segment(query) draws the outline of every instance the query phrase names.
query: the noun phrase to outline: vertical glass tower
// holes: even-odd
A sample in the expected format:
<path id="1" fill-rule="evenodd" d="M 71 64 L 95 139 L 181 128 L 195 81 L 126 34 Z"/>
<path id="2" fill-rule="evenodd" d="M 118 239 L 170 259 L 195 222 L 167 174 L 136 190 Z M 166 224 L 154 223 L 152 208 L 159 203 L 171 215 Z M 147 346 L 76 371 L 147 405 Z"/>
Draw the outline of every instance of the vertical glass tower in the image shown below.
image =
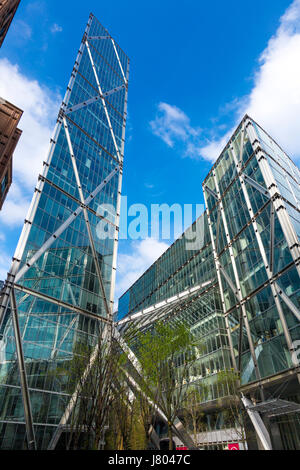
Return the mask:
<path id="1" fill-rule="evenodd" d="M 0 305 L 0 449 L 36 448 L 47 449 L 60 424 L 70 399 L 67 389 L 66 373 L 57 374 L 57 370 L 65 371 L 73 357 L 76 342 L 91 345 L 96 344 L 99 325 L 112 320 L 124 147 L 129 69 L 129 59 L 98 20 L 91 14 L 80 46 L 66 94 L 61 106 L 48 157 L 44 164 L 12 263 Z"/>
<path id="2" fill-rule="evenodd" d="M 228 332 L 233 354 L 233 360 L 240 371 L 242 384 L 260 381 L 264 378 L 294 367 L 292 360 L 292 355 L 296 348 L 295 343 L 299 338 L 299 273 L 300 246 L 299 241 L 299 170 L 296 166 L 270 136 L 255 122 L 246 116 L 205 180 L 203 186 L 208 212 L 213 249 L 222 297 L 224 313 L 228 322 Z"/>

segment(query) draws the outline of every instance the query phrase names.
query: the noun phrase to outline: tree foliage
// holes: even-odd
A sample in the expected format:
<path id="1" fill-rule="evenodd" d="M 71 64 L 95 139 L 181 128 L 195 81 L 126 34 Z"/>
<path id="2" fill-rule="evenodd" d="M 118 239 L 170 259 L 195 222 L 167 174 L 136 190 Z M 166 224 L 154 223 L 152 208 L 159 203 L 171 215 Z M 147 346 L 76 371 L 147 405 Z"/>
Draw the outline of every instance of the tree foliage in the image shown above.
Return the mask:
<path id="1" fill-rule="evenodd" d="M 63 372 L 69 377 L 68 389 L 69 396 L 66 408 L 69 412 L 66 436 L 66 449 L 99 449 L 105 440 L 107 449 L 126 450 L 147 448 L 150 429 L 158 412 L 163 414 L 168 424 L 168 432 L 171 448 L 172 442 L 174 421 L 190 393 L 190 385 L 191 368 L 196 358 L 194 353 L 195 345 L 189 330 L 183 324 L 173 325 L 158 322 L 152 329 L 145 332 L 129 329 L 123 338 L 123 345 L 119 338 L 114 338 L 113 329 L 103 324 L 100 331 L 97 344 L 91 345 L 78 341 L 73 350 L 73 358 L 68 365 L 68 370 Z M 130 351 L 126 350 L 125 343 L 133 350 L 138 360 L 138 370 L 133 369 Z M 133 388 L 129 378 L 130 374 L 137 382 Z"/>
<path id="2" fill-rule="evenodd" d="M 110 407 L 113 395 L 112 392 L 112 387 L 116 379 L 117 379 L 122 357 L 115 349 L 111 327 L 107 325 L 102 325 L 98 337 L 97 344 L 91 345 L 79 341 L 75 344 L 73 352 L 73 357 L 68 366 L 67 374 L 69 378 L 68 385 L 69 392 L 72 397 L 69 401 L 68 406 L 70 411 L 68 421 L 66 436 L 66 449 L 99 449 L 104 438 L 106 427 L 108 424 L 108 411 Z"/>
<path id="3" fill-rule="evenodd" d="M 167 419 L 170 450 L 172 449 L 173 427 L 176 418 L 188 393 L 188 384 L 189 386 L 191 368 L 196 358 L 194 352 L 195 342 L 189 331 L 183 324 L 171 325 L 166 323 L 158 322 L 152 329 L 145 332 L 138 332 L 135 338 L 135 350 L 139 361 L 142 380 L 140 383 L 142 395 L 149 398 L 156 407 L 160 409 Z"/>
<path id="4" fill-rule="evenodd" d="M 228 395 L 228 399 L 226 401 L 226 406 L 223 412 L 224 419 L 224 423 L 226 427 L 235 429 L 237 435 L 240 441 L 246 442 L 245 429 L 245 409 L 241 405 L 240 394 L 239 390 L 240 382 L 240 376 L 238 372 L 234 369 L 230 369 L 219 372 L 218 377 L 218 383 L 223 386 L 224 390 L 226 390 Z"/>
<path id="5" fill-rule="evenodd" d="M 208 388 L 202 381 L 201 385 L 200 383 L 191 385 L 187 391 L 186 396 L 183 402 L 183 416 L 185 424 L 190 428 L 192 428 L 194 442 L 197 447 L 198 444 L 198 433 L 202 432 L 206 430 L 203 426 L 203 420 L 204 413 L 202 409 L 202 405 L 207 395 Z"/>

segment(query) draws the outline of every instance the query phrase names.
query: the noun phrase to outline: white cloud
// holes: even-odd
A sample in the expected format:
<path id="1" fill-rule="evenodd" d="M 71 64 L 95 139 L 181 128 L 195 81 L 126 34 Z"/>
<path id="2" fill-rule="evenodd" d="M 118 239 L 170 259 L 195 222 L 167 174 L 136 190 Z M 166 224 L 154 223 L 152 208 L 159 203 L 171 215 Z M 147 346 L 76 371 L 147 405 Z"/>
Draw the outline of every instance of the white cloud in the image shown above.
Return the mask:
<path id="1" fill-rule="evenodd" d="M 5 58 L 0 60 L 0 96 L 13 103 L 24 111 L 19 127 L 24 131 L 14 152 L 13 167 L 13 184 L 0 214 L 1 223 L 11 226 L 19 225 L 24 221 L 38 175 L 42 170 L 42 162 L 46 158 L 50 140 L 61 98 L 58 94 L 42 86 L 37 81 L 24 76 L 18 66 L 11 63 Z"/>
<path id="2" fill-rule="evenodd" d="M 259 67 L 254 76 L 254 86 L 249 95 L 240 99 L 241 106 L 237 106 L 236 115 L 236 124 L 246 112 L 263 127 L 295 160 L 300 158 L 300 77 L 300 0 L 294 0 L 281 18 L 279 26 L 275 34 L 270 40 L 266 48 L 259 57 Z M 203 158 L 216 159 L 234 128 L 220 139 L 213 140 L 199 150 Z"/>
<path id="3" fill-rule="evenodd" d="M 16 227 L 21 226 L 25 219 L 30 203 L 32 194 L 24 193 L 23 189 L 19 186 L 17 182 L 13 182 L 0 214 L 0 223 L 12 227 Z"/>
<path id="4" fill-rule="evenodd" d="M 4 234 L 5 233 L 0 232 L 0 280 L 4 280 L 6 279 L 11 260 L 11 256 L 7 255 L 7 251 L 5 248 L 5 242 L 6 238 Z"/>
<path id="5" fill-rule="evenodd" d="M 199 157 L 203 157 L 206 160 L 213 162 L 217 159 L 220 154 L 228 141 L 232 133 L 232 131 L 228 131 L 222 138 L 218 140 L 213 140 L 206 145 L 202 147 L 197 149 L 197 153 Z"/>
<path id="6" fill-rule="evenodd" d="M 9 269 L 11 261 L 11 257 L 1 250 L 0 251 L 0 280 L 5 280 L 7 276 L 7 273 Z"/>
<path id="7" fill-rule="evenodd" d="M 180 108 L 163 102 L 158 104 L 158 112 L 156 117 L 150 124 L 153 133 L 164 141 L 168 146 L 173 148 L 176 143 L 184 144 L 184 156 L 186 156 L 187 151 L 192 157 L 190 144 L 198 137 L 201 131 L 199 128 L 193 128 L 190 124 L 190 119 Z"/>
<path id="8" fill-rule="evenodd" d="M 142 275 L 170 246 L 166 243 L 152 238 L 148 238 L 143 240 L 131 242 L 130 252 L 129 254 L 119 253 L 118 257 L 117 278 L 115 298 L 116 300 Z"/>
<path id="9" fill-rule="evenodd" d="M 11 63 L 5 58 L 0 60 L 0 96 L 22 109 L 24 113 L 19 125 L 23 132 L 14 153 L 13 162 L 13 182 L 3 207 L 0 213 L 0 221 L 1 231 L 5 228 L 6 236 L 0 232 L 0 279 L 5 279 L 8 271 L 15 246 L 14 242 L 16 230 L 22 226 L 31 200 L 38 175 L 42 169 L 42 162 L 46 158 L 51 134 L 53 130 L 58 109 L 61 99 L 57 94 L 40 85 L 37 81 L 27 77 L 21 72 L 18 66 Z"/>
<path id="10" fill-rule="evenodd" d="M 58 32 L 62 32 L 63 30 L 63 28 L 57 24 L 56 23 L 52 25 L 51 29 L 50 29 L 53 34 L 57 33 Z"/>
<path id="11" fill-rule="evenodd" d="M 287 152 L 296 157 L 300 157 L 300 141 L 299 137 L 300 131 L 300 16 L 300 0 L 295 0 L 286 12 L 281 18 L 280 25 L 274 37 L 270 39 L 267 47 L 260 57 L 260 68 L 255 77 L 255 85 L 249 97 L 248 103 L 241 113 L 246 112 L 263 126 Z"/>
<path id="12" fill-rule="evenodd" d="M 31 39 L 32 35 L 32 30 L 30 26 L 25 22 L 19 19 L 16 20 L 12 22 L 11 30 L 12 40 L 16 43 L 23 43 L 24 45 L 24 41 Z"/>
<path id="13" fill-rule="evenodd" d="M 294 0 L 279 21 L 279 26 L 275 34 L 269 41 L 267 46 L 258 59 L 258 67 L 254 76 L 253 87 L 249 95 L 236 98 L 230 103 L 220 105 L 222 115 L 234 112 L 236 126 L 246 112 L 255 120 L 295 159 L 300 159 L 300 55 L 300 0 Z M 233 132 L 235 127 L 226 132 L 223 136 L 219 137 L 220 126 L 216 126 L 213 130 L 215 137 L 209 138 L 205 142 L 199 143 L 199 130 L 191 128 L 188 116 L 180 109 L 165 103 L 160 103 L 159 108 L 160 113 L 151 124 L 153 133 L 163 139 L 168 146 L 174 147 L 175 143 L 183 142 L 185 146 L 185 151 L 184 155 L 193 158 L 202 158 L 212 162 L 217 159 Z"/>
<path id="14" fill-rule="evenodd" d="M 211 141 L 204 147 L 201 146 L 200 138 L 201 130 L 200 128 L 193 128 L 190 124 L 190 119 L 180 108 L 166 103 L 159 103 L 158 108 L 158 113 L 156 117 L 150 124 L 153 133 L 164 141 L 169 147 L 174 148 L 176 144 L 182 147 L 182 156 L 197 159 L 203 158 L 210 161 L 214 161 L 226 143 L 226 139 L 231 135 L 228 133 L 219 141 Z"/>

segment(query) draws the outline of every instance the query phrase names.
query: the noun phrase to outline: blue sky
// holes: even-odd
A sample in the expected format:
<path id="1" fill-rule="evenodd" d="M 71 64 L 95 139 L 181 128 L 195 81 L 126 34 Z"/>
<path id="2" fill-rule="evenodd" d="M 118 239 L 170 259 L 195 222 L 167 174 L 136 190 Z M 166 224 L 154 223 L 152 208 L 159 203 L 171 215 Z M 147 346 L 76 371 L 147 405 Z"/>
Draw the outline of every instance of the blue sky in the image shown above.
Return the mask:
<path id="1" fill-rule="evenodd" d="M 249 3 L 236 0 L 205 2 L 201 0 L 154 0 L 150 2 L 116 0 L 112 2 L 95 0 L 80 1 L 36 0 L 22 0 L 0 53 L 0 94 L 25 110 L 20 126 L 25 131 L 15 153 L 14 184 L 0 216 L 0 279 L 5 275 L 19 235 L 35 182 L 46 153 L 61 98 L 64 93 L 90 11 L 94 13 L 130 57 L 129 117 L 128 121 L 123 188 L 123 194 L 128 197 L 128 204 L 143 203 L 147 205 L 164 203 L 203 204 L 201 184 L 232 130 L 246 111 L 263 126 L 288 152 L 295 161 L 300 158 L 299 122 L 300 102 L 300 0 L 253 0 Z M 171 240 L 146 240 L 136 241 L 121 240 L 119 250 L 119 272 L 117 286 L 117 296 L 123 292 L 167 247 Z"/>

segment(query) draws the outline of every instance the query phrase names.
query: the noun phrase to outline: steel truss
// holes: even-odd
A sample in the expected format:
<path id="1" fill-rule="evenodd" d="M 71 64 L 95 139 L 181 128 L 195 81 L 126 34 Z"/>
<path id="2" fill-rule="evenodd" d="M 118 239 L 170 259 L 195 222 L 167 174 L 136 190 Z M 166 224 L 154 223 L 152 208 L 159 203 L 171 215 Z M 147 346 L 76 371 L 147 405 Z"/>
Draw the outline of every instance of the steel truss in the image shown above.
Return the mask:
<path id="1" fill-rule="evenodd" d="M 192 288 L 188 289 L 165 300 L 159 302 L 142 310 L 130 315 L 116 323 L 116 326 L 121 327 L 129 322 L 134 321 L 136 326 L 140 326 L 140 321 L 146 319 L 151 315 L 151 321 L 155 321 L 158 320 L 158 315 L 163 315 L 172 310 L 186 301 L 189 301 L 191 296 L 198 293 L 203 291 L 203 289 L 211 285 L 214 281 L 210 280 Z"/>

